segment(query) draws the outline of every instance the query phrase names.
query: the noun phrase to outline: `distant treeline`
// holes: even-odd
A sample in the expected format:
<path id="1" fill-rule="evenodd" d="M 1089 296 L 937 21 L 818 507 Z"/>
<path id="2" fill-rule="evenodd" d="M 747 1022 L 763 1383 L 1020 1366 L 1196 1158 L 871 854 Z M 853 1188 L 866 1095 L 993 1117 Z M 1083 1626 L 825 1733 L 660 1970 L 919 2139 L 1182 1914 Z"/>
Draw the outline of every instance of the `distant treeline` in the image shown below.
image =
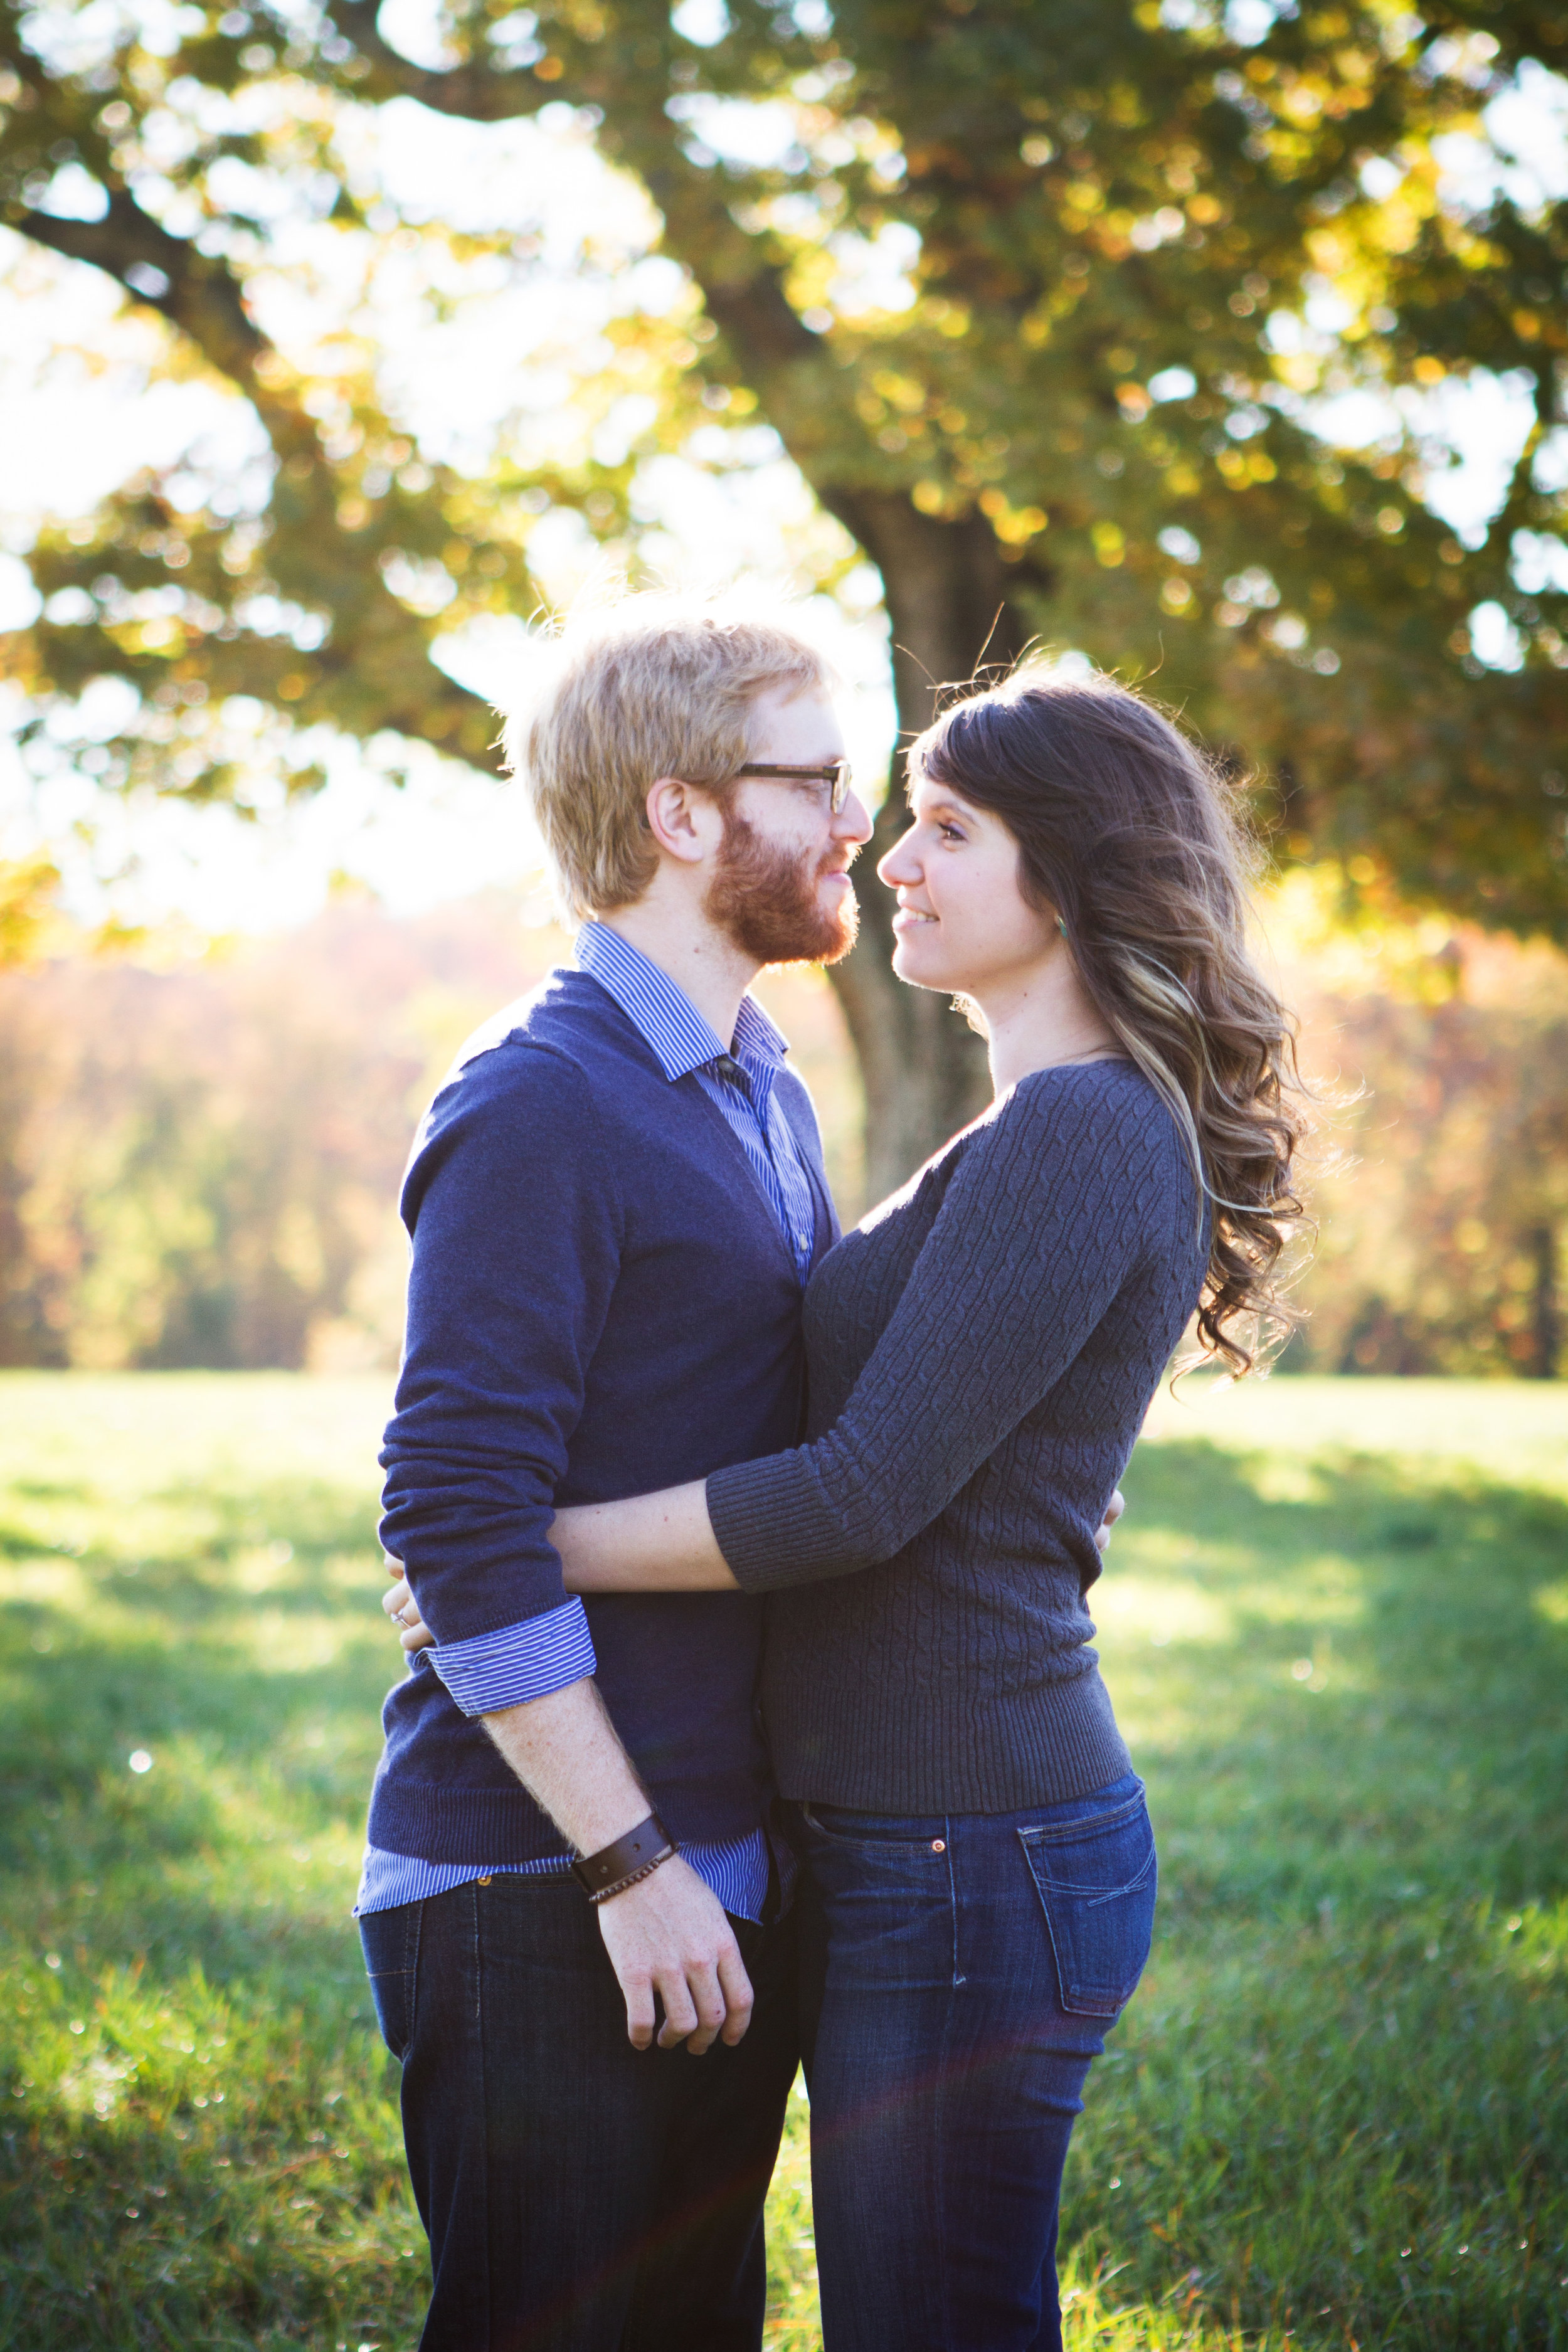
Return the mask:
<path id="1" fill-rule="evenodd" d="M 485 1013 L 527 986 L 552 956 L 507 902 L 484 899 L 401 924 L 367 901 L 349 899 L 296 934 L 170 963 L 80 954 L 0 973 L 0 1361 L 41 1366 L 254 1368 L 395 1360 L 405 1254 L 395 1202 L 414 1121 L 457 1043 Z"/>
<path id="2" fill-rule="evenodd" d="M 404 1258 L 395 1193 L 415 1119 L 458 1041 L 485 1014 L 528 986 L 562 950 L 560 935 L 524 929 L 509 900 L 496 893 L 405 922 L 362 900 L 340 900 L 300 933 L 183 960 L 76 954 L 0 973 L 0 1363 L 37 1366 L 345 1368 L 395 1360 Z M 1324 1145 L 1341 1160 L 1316 1182 L 1321 1240 L 1300 1295 L 1310 1314 L 1286 1368 L 1343 1372 L 1553 1374 L 1561 1365 L 1563 1246 L 1568 1207 L 1568 963 L 1475 939 L 1377 986 L 1329 966 L 1289 973 L 1307 1018 L 1307 1065 L 1338 1103 L 1324 1120 Z M 791 981 L 767 984 L 824 1108 L 842 1207 L 854 1214 L 853 1066 L 826 988 Z"/>
<path id="3" fill-rule="evenodd" d="M 1323 1371 L 1472 1375 L 1491 1371 L 1550 1379 L 1563 1370 L 1564 1241 L 1568 1236 L 1568 958 L 1464 932 L 1436 956 L 1414 960 L 1390 974 L 1390 984 L 1341 992 L 1309 965 L 1292 974 L 1304 1024 L 1304 1061 L 1329 1097 L 1322 1139 L 1338 1162 L 1319 1174 L 1312 1188 L 1320 1228 L 1313 1261 L 1300 1295 L 1310 1316 L 1286 1360 L 1289 1368 Z"/>

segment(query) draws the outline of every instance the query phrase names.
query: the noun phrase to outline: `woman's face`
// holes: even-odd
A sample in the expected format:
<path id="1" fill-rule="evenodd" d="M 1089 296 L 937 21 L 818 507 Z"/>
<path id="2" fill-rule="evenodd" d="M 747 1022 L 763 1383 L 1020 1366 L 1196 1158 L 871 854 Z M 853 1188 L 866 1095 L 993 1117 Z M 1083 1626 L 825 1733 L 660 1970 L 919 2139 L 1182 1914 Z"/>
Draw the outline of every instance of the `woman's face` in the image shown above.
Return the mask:
<path id="1" fill-rule="evenodd" d="M 879 877 L 898 895 L 893 971 L 906 982 L 935 991 L 965 993 L 980 1000 L 1019 980 L 1051 956 L 1061 943 L 1054 917 L 1029 905 L 1019 889 L 1017 841 L 1000 819 L 968 803 L 950 787 L 918 775 L 911 793 L 911 826 L 878 866 Z"/>

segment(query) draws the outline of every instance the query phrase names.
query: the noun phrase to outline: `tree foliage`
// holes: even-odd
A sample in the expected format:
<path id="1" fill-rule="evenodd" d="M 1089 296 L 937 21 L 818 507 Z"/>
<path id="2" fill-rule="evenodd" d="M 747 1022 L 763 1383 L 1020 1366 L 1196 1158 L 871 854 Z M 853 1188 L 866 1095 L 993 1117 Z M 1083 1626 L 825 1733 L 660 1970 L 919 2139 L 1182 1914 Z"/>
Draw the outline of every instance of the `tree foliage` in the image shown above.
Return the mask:
<path id="1" fill-rule="evenodd" d="M 36 953 L 47 932 L 59 876 L 51 859 L 40 852 L 25 858 L 0 862 L 0 967 L 27 962 Z"/>
<path id="2" fill-rule="evenodd" d="M 1489 923 L 1568 933 L 1562 740 L 1568 716 L 1568 438 L 1563 429 L 1568 212 L 1499 153 L 1481 120 L 1490 100 L 1568 61 L 1568 23 L 1531 0 L 1435 0 L 1415 12 L 1355 0 L 1217 10 L 1208 0 L 847 0 L 822 11 L 735 0 L 690 38 L 661 0 L 447 0 L 439 65 L 414 60 L 386 36 L 375 0 L 327 0 L 326 15 L 188 0 L 163 52 L 131 9 L 106 36 L 84 12 L 11 1 L 0 205 L 25 236 L 108 270 L 251 402 L 270 446 L 269 487 L 257 512 L 176 509 L 164 482 L 134 484 L 92 523 L 47 536 L 33 559 L 47 612 L 24 656 L 40 709 L 107 670 L 141 695 L 109 770 L 195 792 L 230 788 L 234 695 L 269 713 L 265 755 L 286 765 L 304 723 L 403 733 L 483 763 L 489 718 L 431 658 L 437 636 L 471 612 L 529 607 L 527 491 L 577 505 L 605 539 L 624 533 L 634 464 L 478 482 L 423 458 L 384 406 L 366 350 L 306 383 L 259 325 L 270 183 L 309 185 L 318 218 L 357 238 L 399 233 L 354 190 L 342 126 L 397 99 L 492 126 L 566 101 L 591 113 L 603 152 L 642 181 L 692 292 L 651 362 L 668 441 L 696 415 L 763 417 L 884 580 L 903 724 L 930 717 L 932 686 L 1040 637 L 1147 678 L 1268 785 L 1283 856 L 1340 858 L 1351 889 L 1381 887 Z M 973 1101 L 974 1061 L 942 1013 L 887 982 L 877 919 L 841 981 L 881 1139 L 872 1176 L 896 1176 Z M 1481 370 L 1527 391 L 1534 419 L 1500 511 L 1479 545 L 1457 538 L 1426 507 L 1444 390 Z M 1387 432 L 1356 450 L 1317 432 L 1315 401 L 1353 387 L 1384 401 Z M 1482 667 L 1469 615 L 1490 604 L 1512 667 Z M 856 293 L 877 268 L 900 282 L 879 307 Z M 419 604 L 434 566 L 451 592 L 438 614 Z"/>

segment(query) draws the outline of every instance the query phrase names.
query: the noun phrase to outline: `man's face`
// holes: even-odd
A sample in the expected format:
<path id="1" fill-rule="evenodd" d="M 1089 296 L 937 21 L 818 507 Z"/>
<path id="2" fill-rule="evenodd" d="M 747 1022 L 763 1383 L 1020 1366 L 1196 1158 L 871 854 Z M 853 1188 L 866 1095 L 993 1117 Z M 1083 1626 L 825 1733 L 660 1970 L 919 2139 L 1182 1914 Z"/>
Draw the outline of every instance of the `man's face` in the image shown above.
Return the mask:
<path id="1" fill-rule="evenodd" d="M 859 909 L 847 870 L 870 833 L 872 821 L 852 789 L 838 814 L 833 814 L 829 782 L 743 776 L 728 787 L 724 799 L 724 835 L 706 903 L 709 916 L 743 951 L 762 963 L 838 961 L 854 945 Z M 750 756 L 769 766 L 824 767 L 845 756 L 842 730 L 830 703 L 818 693 L 794 694 L 776 688 L 757 698 Z"/>

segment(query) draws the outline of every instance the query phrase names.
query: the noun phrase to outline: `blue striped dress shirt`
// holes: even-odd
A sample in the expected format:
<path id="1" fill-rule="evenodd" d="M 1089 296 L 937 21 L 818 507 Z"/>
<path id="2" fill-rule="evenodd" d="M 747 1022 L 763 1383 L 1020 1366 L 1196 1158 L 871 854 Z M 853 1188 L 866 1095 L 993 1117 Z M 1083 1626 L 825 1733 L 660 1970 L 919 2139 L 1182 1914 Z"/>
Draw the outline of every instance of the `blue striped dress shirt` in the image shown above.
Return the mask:
<path id="1" fill-rule="evenodd" d="M 590 920 L 576 940 L 575 961 L 619 1003 L 651 1048 L 670 1083 L 691 1075 L 731 1127 L 788 1244 L 803 1284 L 810 1272 L 815 1218 L 810 1183 L 787 1120 L 773 1101 L 773 1086 L 789 1048 L 780 1032 L 749 994 L 742 1001 L 729 1049 L 672 980 L 610 927 Z M 435 1669 L 465 1715 L 490 1713 L 551 1694 L 596 1671 L 592 1638 L 581 1601 L 574 1596 L 561 1607 L 504 1631 L 437 1647 L 430 1654 Z M 354 1916 L 420 1900 L 505 1871 L 537 1875 L 562 1874 L 571 1866 L 566 1857 L 549 1857 L 523 1864 L 437 1864 L 370 1846 L 366 1848 Z M 769 1881 L 769 1843 L 761 1830 L 738 1842 L 683 1845 L 682 1853 L 731 1914 L 755 1920 L 761 1916 Z"/>

